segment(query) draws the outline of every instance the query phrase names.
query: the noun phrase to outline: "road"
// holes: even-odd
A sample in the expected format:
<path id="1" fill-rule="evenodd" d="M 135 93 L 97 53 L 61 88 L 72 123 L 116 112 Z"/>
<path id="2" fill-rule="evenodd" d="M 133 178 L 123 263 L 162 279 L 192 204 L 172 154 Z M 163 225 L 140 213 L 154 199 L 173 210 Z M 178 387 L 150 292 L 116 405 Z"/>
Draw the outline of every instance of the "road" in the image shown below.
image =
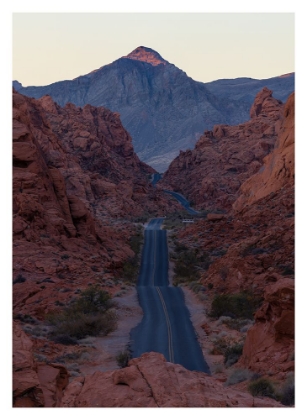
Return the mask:
<path id="1" fill-rule="evenodd" d="M 180 194 L 172 191 L 166 190 L 162 190 L 166 193 L 171 195 L 186 209 L 189 214 L 194 215 L 198 215 L 199 213 L 199 212 L 190 207 L 190 203 Z"/>
<path id="2" fill-rule="evenodd" d="M 190 370 L 200 371 L 210 373 L 209 368 L 204 358 L 193 327 L 188 310 L 185 305 L 183 292 L 181 288 L 169 286 L 168 275 L 168 252 L 166 231 L 161 229 L 163 218 L 151 220 L 145 231 L 145 240 L 143 250 L 140 272 L 137 285 L 137 290 L 140 303 L 144 313 L 141 323 L 130 332 L 132 357 L 137 357 L 146 352 L 152 351 L 162 353 L 169 362 L 180 364 Z"/>
<path id="3" fill-rule="evenodd" d="M 156 183 L 162 178 L 162 175 L 159 173 L 154 173 L 156 174 L 153 174 L 152 184 L 155 188 Z"/>

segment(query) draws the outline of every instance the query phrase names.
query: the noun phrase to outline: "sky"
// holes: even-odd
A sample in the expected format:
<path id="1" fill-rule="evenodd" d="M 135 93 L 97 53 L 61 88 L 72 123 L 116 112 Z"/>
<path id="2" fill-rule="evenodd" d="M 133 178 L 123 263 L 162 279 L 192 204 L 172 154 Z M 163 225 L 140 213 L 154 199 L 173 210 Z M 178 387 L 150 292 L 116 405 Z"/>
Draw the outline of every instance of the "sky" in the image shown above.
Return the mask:
<path id="1" fill-rule="evenodd" d="M 13 80 L 17 80 L 25 86 L 34 85 L 46 85 L 57 81 L 71 79 L 90 72 L 119 58 L 128 54 L 137 47 L 141 45 L 157 50 L 164 58 L 184 71 L 195 80 L 205 82 L 226 78 L 247 77 L 262 79 L 277 76 L 295 71 L 294 60 L 294 13 L 145 13 L 13 13 Z"/>

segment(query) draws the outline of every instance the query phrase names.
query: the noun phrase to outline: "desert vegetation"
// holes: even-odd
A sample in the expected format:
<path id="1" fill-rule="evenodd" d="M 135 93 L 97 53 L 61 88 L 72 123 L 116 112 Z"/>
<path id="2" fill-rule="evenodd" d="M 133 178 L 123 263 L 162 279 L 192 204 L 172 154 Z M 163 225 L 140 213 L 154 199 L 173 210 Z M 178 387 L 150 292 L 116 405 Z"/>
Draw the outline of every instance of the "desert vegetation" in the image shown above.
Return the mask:
<path id="1" fill-rule="evenodd" d="M 260 296 L 255 296 L 252 292 L 248 291 L 238 293 L 234 294 L 219 294 L 214 297 L 212 302 L 210 316 L 213 318 L 218 318 L 222 316 L 227 316 L 233 319 L 253 319 L 253 315 L 256 310 L 260 307 L 262 300 Z"/>
<path id="2" fill-rule="evenodd" d="M 116 328 L 116 315 L 111 309 L 113 305 L 109 293 L 103 290 L 97 285 L 93 285 L 82 291 L 79 297 L 72 302 L 60 312 L 51 314 L 47 317 L 49 322 L 53 327 L 51 337 L 55 342 L 59 342 L 63 344 L 74 344 L 77 339 L 81 339 L 89 336 L 106 335 Z"/>

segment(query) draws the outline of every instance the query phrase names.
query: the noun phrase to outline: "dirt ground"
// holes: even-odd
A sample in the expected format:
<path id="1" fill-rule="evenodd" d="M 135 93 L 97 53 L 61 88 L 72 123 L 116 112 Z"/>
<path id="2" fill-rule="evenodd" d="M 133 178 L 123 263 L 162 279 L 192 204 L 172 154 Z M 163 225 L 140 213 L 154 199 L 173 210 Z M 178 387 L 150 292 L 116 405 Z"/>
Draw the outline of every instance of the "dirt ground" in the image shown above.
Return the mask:
<path id="1" fill-rule="evenodd" d="M 93 373 L 97 370 L 100 371 L 106 371 L 118 369 L 119 367 L 116 360 L 116 357 L 120 352 L 125 351 L 130 339 L 129 335 L 132 328 L 133 328 L 141 322 L 143 316 L 143 312 L 138 302 L 136 288 L 132 286 L 123 296 L 112 298 L 116 305 L 116 311 L 118 319 L 118 328 L 104 337 L 93 337 L 83 340 L 84 345 L 88 347 L 89 358 L 79 365 L 80 372 L 85 375 Z"/>

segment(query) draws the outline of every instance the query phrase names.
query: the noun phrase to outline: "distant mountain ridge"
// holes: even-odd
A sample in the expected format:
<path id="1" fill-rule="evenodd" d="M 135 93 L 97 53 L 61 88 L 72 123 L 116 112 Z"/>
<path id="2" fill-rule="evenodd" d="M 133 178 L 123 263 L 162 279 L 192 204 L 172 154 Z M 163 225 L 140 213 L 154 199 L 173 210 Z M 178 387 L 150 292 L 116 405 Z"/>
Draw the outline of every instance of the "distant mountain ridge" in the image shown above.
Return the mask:
<path id="1" fill-rule="evenodd" d="M 13 82 L 15 89 L 26 96 L 38 98 L 48 94 L 62 107 L 69 102 L 81 107 L 87 104 L 108 107 L 111 111 L 120 113 L 122 123 L 132 136 L 134 148 L 140 159 L 161 172 L 165 171 L 172 160 L 178 155 L 180 150 L 192 149 L 204 130 L 211 130 L 215 124 L 238 124 L 249 119 L 249 111 L 256 94 L 265 86 L 272 90 L 275 98 L 285 101 L 294 90 L 294 74 L 284 77 L 278 77 L 262 80 L 243 78 L 231 80 L 220 80 L 209 83 L 198 82 L 187 76 L 186 73 L 167 61 L 157 52 L 144 46 L 140 46 L 127 55 L 86 75 L 40 87 L 24 87 L 17 81 Z"/>

